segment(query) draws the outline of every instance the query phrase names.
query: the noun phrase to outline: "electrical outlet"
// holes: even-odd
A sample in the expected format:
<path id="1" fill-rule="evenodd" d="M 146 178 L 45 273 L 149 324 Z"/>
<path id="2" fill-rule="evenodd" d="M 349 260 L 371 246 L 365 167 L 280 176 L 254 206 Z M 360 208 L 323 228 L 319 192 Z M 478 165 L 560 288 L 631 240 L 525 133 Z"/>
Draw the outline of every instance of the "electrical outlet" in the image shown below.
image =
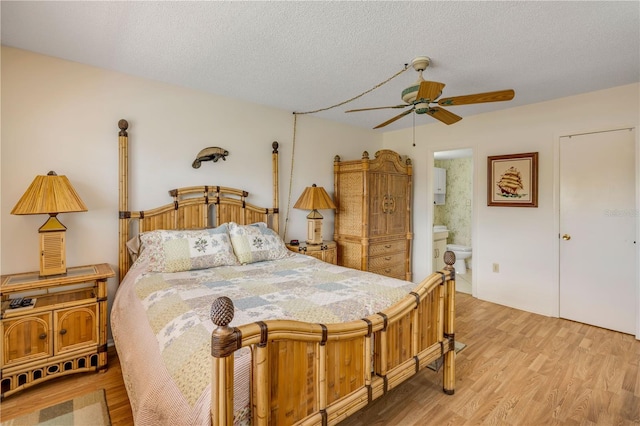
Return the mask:
<path id="1" fill-rule="evenodd" d="M 497 263 L 493 263 L 493 272 L 495 273 L 499 273 L 499 264 Z"/>

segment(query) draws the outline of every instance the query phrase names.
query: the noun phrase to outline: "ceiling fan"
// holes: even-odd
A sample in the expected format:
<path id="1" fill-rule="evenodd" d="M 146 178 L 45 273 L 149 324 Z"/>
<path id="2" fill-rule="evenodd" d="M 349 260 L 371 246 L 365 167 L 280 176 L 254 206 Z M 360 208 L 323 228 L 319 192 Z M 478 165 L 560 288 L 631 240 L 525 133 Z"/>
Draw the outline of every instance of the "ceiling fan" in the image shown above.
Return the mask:
<path id="1" fill-rule="evenodd" d="M 422 76 L 422 72 L 429 66 L 430 58 L 425 56 L 419 56 L 412 61 L 413 68 L 419 72 L 419 78 L 415 84 L 402 91 L 402 99 L 406 104 L 391 106 L 347 110 L 346 113 L 382 109 L 389 109 L 410 108 L 398 115 L 374 127 L 374 129 L 384 127 L 409 114 L 414 111 L 418 114 L 427 114 L 448 125 L 456 123 L 463 118 L 439 106 L 451 106 L 503 101 L 508 101 L 514 98 L 515 93 L 513 89 L 444 98 L 437 101 L 438 106 L 431 106 L 440 96 L 445 85 L 444 83 L 429 81 L 425 81 Z"/>

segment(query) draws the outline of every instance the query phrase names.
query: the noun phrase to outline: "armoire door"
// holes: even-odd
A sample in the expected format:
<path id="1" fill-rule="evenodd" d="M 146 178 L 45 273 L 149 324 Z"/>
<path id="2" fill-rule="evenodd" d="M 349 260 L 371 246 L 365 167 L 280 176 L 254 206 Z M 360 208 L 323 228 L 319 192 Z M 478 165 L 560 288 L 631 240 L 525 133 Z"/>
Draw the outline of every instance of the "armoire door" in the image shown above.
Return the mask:
<path id="1" fill-rule="evenodd" d="M 369 236 L 373 237 L 387 235 L 401 235 L 407 233 L 407 189 L 408 177 L 403 175 L 371 173 L 369 184 L 370 197 L 369 212 L 370 221 Z"/>
<path id="2" fill-rule="evenodd" d="M 380 173 L 370 173 L 369 178 L 369 237 L 383 236 L 387 234 L 387 210 L 390 206 L 390 201 L 387 194 L 388 182 L 388 175 Z"/>
<path id="3" fill-rule="evenodd" d="M 387 219 L 387 233 L 395 235 L 406 234 L 407 232 L 407 198 L 408 176 L 391 174 L 388 178 L 387 194 L 390 199 L 390 204 L 386 219 Z"/>

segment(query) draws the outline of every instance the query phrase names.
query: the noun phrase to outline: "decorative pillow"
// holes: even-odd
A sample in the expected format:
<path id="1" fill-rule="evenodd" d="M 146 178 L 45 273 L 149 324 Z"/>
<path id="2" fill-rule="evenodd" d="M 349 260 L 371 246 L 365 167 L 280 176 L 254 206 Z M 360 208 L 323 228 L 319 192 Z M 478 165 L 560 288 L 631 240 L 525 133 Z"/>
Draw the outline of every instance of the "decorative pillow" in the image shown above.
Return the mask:
<path id="1" fill-rule="evenodd" d="M 234 255 L 226 224 L 216 228 L 197 230 L 157 230 L 140 234 L 141 244 L 145 247 L 145 256 L 149 258 L 149 270 L 157 272 L 176 272 L 222 266 L 239 265 L 238 261 Z"/>
<path id="2" fill-rule="evenodd" d="M 245 264 L 269 260 L 279 259 L 287 256 L 289 252 L 284 243 L 278 234 L 267 226 L 264 222 L 255 223 L 250 225 L 240 225 L 231 221 L 229 224 L 229 233 L 235 254 L 240 263 Z"/>
<path id="3" fill-rule="evenodd" d="M 143 251 L 143 247 L 141 244 L 139 234 L 127 240 L 126 245 L 130 259 L 132 263 L 136 261 L 141 255 Z"/>

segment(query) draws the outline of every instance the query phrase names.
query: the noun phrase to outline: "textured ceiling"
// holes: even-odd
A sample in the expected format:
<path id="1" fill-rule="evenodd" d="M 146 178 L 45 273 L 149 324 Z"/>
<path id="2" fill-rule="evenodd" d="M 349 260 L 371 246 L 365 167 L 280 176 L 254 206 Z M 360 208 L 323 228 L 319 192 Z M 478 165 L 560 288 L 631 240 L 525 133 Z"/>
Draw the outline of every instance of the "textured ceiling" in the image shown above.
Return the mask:
<path id="1" fill-rule="evenodd" d="M 445 83 L 444 97 L 513 88 L 517 94 L 513 101 L 449 108 L 462 117 L 640 81 L 640 2 L 545 2 L 232 2 L 18 2 L 1 1 L 1 44 L 86 64 L 291 111 L 301 112 L 323 108 L 345 101 L 379 84 L 399 71 L 416 56 L 427 55 L 433 61 L 423 77 Z M 384 110 L 344 114 L 346 109 L 400 104 L 400 92 L 417 80 L 417 73 L 411 68 L 383 86 L 349 104 L 314 115 L 370 129 L 402 111 Z M 414 121 L 409 115 L 380 131 L 410 127 Z M 416 117 L 416 125 L 435 121 L 422 114 Z"/>

